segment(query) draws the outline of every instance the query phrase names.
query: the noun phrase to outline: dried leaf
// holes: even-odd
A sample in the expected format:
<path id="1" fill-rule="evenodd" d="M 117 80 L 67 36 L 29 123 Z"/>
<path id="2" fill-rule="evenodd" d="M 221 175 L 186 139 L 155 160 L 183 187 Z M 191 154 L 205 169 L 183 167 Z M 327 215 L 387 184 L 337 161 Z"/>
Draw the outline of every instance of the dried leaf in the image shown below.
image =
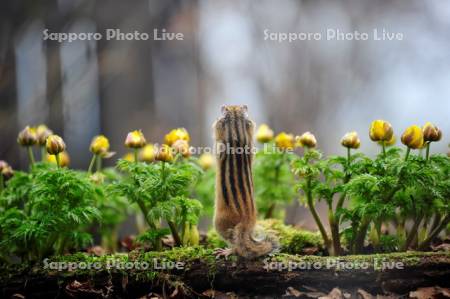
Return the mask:
<path id="1" fill-rule="evenodd" d="M 374 296 L 367 292 L 361 289 L 358 289 L 357 293 L 361 299 L 374 299 Z"/>
<path id="2" fill-rule="evenodd" d="M 410 298 L 424 299 L 445 298 L 450 298 L 450 289 L 446 288 L 442 288 L 437 286 L 435 287 L 428 287 L 420 288 L 415 291 L 409 293 Z"/>
<path id="3" fill-rule="evenodd" d="M 301 292 L 296 289 L 292 287 L 288 287 L 286 291 L 286 295 L 292 296 L 299 297 L 303 295 L 303 292 Z"/>

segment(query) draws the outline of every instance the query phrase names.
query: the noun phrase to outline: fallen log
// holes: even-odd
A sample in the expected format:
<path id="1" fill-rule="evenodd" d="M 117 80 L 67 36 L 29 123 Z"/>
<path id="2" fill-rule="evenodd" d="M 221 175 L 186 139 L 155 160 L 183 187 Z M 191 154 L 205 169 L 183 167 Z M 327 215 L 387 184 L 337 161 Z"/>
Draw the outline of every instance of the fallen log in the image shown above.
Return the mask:
<path id="1" fill-rule="evenodd" d="M 28 298 L 68 298 L 72 297 L 107 298 L 137 298 L 153 292 L 175 298 L 207 296 L 209 290 L 232 292 L 241 296 L 249 296 L 264 295 L 272 297 L 281 297 L 289 287 L 297 290 L 312 289 L 327 293 L 336 287 L 352 291 L 361 288 L 373 294 L 383 294 L 388 293 L 405 294 L 418 288 L 431 286 L 450 287 L 450 253 L 428 253 L 416 252 L 339 257 L 300 256 L 296 255 L 280 254 L 251 261 L 232 257 L 228 260 L 216 260 L 211 250 L 200 247 L 174 249 L 162 252 L 131 253 L 97 257 L 84 254 L 56 257 L 31 267 L 18 267 L 10 266 L 2 268 L 0 285 L 2 298 L 9 298 L 15 294 L 19 294 Z M 94 264 L 95 268 L 87 269 L 79 263 Z M 129 269 L 123 269 L 127 264 Z"/>

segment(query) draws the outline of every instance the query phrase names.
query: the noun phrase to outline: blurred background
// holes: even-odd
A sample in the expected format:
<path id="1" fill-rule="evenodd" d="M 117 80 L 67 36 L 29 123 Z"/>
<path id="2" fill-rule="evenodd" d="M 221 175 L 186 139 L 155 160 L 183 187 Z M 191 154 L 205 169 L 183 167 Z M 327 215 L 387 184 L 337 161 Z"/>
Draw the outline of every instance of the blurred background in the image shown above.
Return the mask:
<path id="1" fill-rule="evenodd" d="M 123 142 L 128 131 L 141 128 L 150 142 L 162 142 L 163 135 L 175 127 L 185 127 L 190 132 L 193 146 L 212 145 L 211 124 L 218 115 L 222 104 L 248 104 L 250 117 L 258 123 L 266 122 L 277 132 L 284 131 L 296 134 L 309 130 L 316 135 L 320 149 L 327 153 L 339 154 L 345 152 L 338 142 L 346 131 L 357 130 L 362 140 L 362 150 L 372 155 L 380 149 L 367 138 L 370 121 L 379 118 L 392 122 L 397 137 L 409 125 L 432 121 L 444 131 L 444 140 L 431 148 L 435 152 L 445 152 L 450 139 L 450 2 L 409 0 L 391 2 L 382 0 L 320 1 L 269 0 L 251 1 L 210 0 L 185 1 L 167 0 L 102 1 L 98 0 L 5 0 L 0 3 L 0 159 L 7 160 L 15 169 L 25 169 L 28 163 L 25 153 L 16 143 L 16 135 L 24 126 L 45 123 L 66 141 L 73 168 L 87 168 L 91 155 L 88 149 L 92 136 L 102 133 L 110 138 L 111 148 L 120 158 L 126 151 Z M 264 39 L 264 29 L 273 32 L 319 32 L 323 34 L 330 28 L 345 32 L 383 30 L 403 34 L 403 40 L 379 41 L 332 40 L 281 42 Z M 154 29 L 183 33 L 183 41 L 126 41 L 106 40 L 104 32 L 109 28 L 116 28 L 124 32 L 144 32 L 151 35 Z M 105 37 L 97 41 L 56 42 L 42 39 L 45 28 L 52 32 L 101 32 Z M 116 159 L 111 159 L 105 163 L 113 165 Z M 294 215 L 302 214 L 294 209 Z"/>

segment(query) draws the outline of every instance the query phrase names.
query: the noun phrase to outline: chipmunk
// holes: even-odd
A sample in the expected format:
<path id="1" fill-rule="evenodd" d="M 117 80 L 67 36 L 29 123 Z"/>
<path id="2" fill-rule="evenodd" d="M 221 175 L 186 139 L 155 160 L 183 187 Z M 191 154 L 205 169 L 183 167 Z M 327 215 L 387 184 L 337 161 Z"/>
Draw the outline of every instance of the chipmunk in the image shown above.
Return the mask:
<path id="1" fill-rule="evenodd" d="M 241 106 L 222 106 L 222 116 L 213 125 L 215 135 L 217 168 L 216 179 L 216 192 L 214 221 L 216 230 L 230 245 L 230 249 L 218 249 L 216 253 L 226 257 L 233 253 L 246 258 L 253 258 L 268 254 L 278 247 L 278 242 L 271 235 L 259 240 L 254 237 L 257 215 L 254 198 L 252 171 L 254 123 L 248 118 L 247 105 Z"/>

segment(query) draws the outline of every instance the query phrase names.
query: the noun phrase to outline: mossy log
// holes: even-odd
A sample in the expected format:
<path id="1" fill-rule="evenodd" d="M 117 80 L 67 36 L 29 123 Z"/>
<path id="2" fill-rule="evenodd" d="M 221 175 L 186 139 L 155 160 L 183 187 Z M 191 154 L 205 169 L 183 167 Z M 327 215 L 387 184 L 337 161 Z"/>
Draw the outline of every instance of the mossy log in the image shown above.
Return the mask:
<path id="1" fill-rule="evenodd" d="M 403 294 L 422 286 L 433 286 L 450 287 L 450 253 L 421 253 L 415 252 L 372 255 L 348 256 L 337 258 L 280 254 L 256 260 L 241 260 L 233 256 L 226 260 L 222 259 L 216 260 L 212 250 L 201 247 L 191 247 L 170 250 L 162 252 L 131 253 L 97 257 L 84 254 L 57 257 L 32 267 L 20 266 L 3 267 L 0 278 L 1 298 L 9 298 L 16 293 L 31 298 L 77 297 L 104 298 L 137 298 L 153 292 L 160 294 L 173 295 L 172 298 L 196 297 L 211 289 L 226 292 L 231 291 L 239 295 L 252 296 L 259 294 L 274 297 L 281 297 L 289 286 L 299 290 L 306 288 L 313 288 L 325 293 L 336 287 L 346 290 L 353 290 L 360 288 L 375 294 L 390 292 Z M 51 268 L 52 262 L 97 264 L 100 269 L 78 269 L 58 271 Z M 126 270 L 107 267 L 113 260 L 117 266 L 120 262 L 139 263 L 146 262 L 151 266 L 145 270 L 135 268 Z M 182 267 L 167 269 L 155 269 L 163 264 L 174 266 L 178 262 Z"/>

